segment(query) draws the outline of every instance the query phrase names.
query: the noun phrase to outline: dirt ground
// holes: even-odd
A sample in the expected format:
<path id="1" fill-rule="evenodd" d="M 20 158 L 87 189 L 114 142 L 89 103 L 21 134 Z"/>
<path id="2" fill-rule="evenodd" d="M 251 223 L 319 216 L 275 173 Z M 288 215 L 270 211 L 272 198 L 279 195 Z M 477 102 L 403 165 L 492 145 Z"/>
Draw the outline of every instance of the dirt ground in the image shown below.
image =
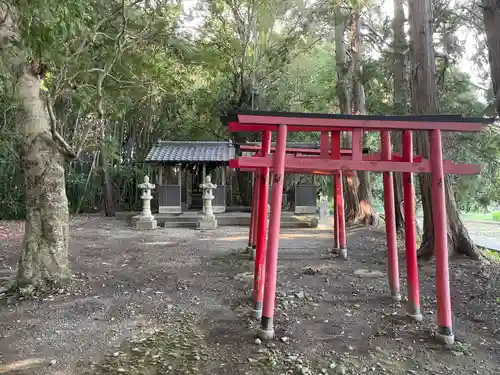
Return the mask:
<path id="1" fill-rule="evenodd" d="M 349 261 L 343 261 L 327 252 L 332 243 L 329 231 L 317 229 L 283 230 L 281 235 L 276 323 L 277 338 L 269 343 L 256 342 L 257 323 L 249 317 L 252 280 L 252 264 L 243 250 L 248 239 L 244 228 L 227 227 L 205 232 L 183 229 L 160 229 L 150 232 L 139 232 L 125 226 L 123 221 L 92 217 L 74 219 L 72 224 L 71 257 L 75 281 L 55 294 L 38 300 L 16 301 L 4 298 L 0 305 L 0 374 L 146 374 L 225 374 L 229 375 L 248 374 L 500 374 L 500 271 L 496 265 L 487 266 L 461 259 L 451 259 L 451 285 L 456 341 L 454 348 L 444 348 L 436 343 L 433 336 L 436 326 L 433 263 L 422 265 L 420 270 L 423 322 L 415 325 L 404 318 L 404 304 L 393 303 L 388 296 L 384 234 L 380 230 L 352 229 L 348 235 Z M 22 236 L 20 225 L 12 224 L 11 228 L 5 226 L 0 246 L 0 278 L 9 278 L 15 269 Z M 401 275 L 405 274 L 403 257 L 400 253 Z M 403 296 L 406 287 L 401 277 Z"/>

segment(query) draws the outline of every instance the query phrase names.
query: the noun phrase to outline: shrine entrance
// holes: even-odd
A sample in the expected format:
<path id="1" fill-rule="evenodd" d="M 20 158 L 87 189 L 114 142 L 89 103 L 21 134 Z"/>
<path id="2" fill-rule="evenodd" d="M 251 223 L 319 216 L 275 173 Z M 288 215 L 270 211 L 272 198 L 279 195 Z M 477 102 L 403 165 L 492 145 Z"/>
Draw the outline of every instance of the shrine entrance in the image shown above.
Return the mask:
<path id="1" fill-rule="evenodd" d="M 231 160 L 229 166 L 233 168 L 247 168 L 256 172 L 255 184 L 257 188 L 252 209 L 252 216 L 257 218 L 252 222 L 250 238 L 255 238 L 256 246 L 253 299 L 254 303 L 253 315 L 261 320 L 260 339 L 270 339 L 274 337 L 273 321 L 275 308 L 277 268 L 283 184 L 285 173 L 307 173 L 331 175 L 333 179 L 334 217 L 333 249 L 343 260 L 347 258 L 342 175 L 354 171 L 383 172 L 385 220 L 386 224 L 389 289 L 394 300 L 401 300 L 399 277 L 399 265 L 395 221 L 393 172 L 402 172 L 404 188 L 405 239 L 408 291 L 407 315 L 416 321 L 421 321 L 417 258 L 416 252 L 415 203 L 412 173 L 431 173 L 434 233 L 434 248 L 436 256 L 436 294 L 438 306 L 436 337 L 446 344 L 454 343 L 449 282 L 449 277 L 446 210 L 445 203 L 445 173 L 468 175 L 480 174 L 480 166 L 472 164 L 457 164 L 443 159 L 441 131 L 466 132 L 480 132 L 484 124 L 491 123 L 492 119 L 478 118 L 464 118 L 460 116 L 374 116 L 259 112 L 240 112 L 224 119 L 230 131 L 262 132 L 262 144 L 258 154 L 250 157 L 244 156 Z M 287 155 L 286 141 L 289 132 L 320 132 L 321 144 L 319 155 Z M 430 141 L 429 160 L 413 153 L 413 131 L 428 131 Z M 363 154 L 363 131 L 380 132 L 380 151 L 373 153 Z M 402 155 L 391 151 L 390 131 L 401 131 L 403 140 Z M 267 231 L 267 204 L 269 172 L 273 172 L 269 230 Z M 352 150 L 341 150 L 341 132 L 351 132 Z M 271 132 L 276 132 L 276 148 L 271 150 Z"/>

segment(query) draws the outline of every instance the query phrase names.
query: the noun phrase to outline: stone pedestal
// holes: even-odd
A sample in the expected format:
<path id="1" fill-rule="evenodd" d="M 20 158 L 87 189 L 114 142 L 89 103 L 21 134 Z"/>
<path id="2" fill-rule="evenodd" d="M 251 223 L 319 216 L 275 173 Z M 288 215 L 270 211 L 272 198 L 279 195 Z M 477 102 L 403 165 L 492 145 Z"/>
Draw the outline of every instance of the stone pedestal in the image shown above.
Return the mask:
<path id="1" fill-rule="evenodd" d="M 151 190 L 155 188 L 155 185 L 149 182 L 149 177 L 146 175 L 143 183 L 138 185 L 138 186 L 142 191 L 141 199 L 143 200 L 143 210 L 141 215 L 139 219 L 136 223 L 136 229 L 143 230 L 151 230 L 157 228 L 157 222 L 152 214 L 151 209 L 151 201 L 152 199 Z"/>
<path id="2" fill-rule="evenodd" d="M 211 183 L 211 179 L 210 175 L 205 177 L 205 182 L 199 186 L 203 189 L 203 197 L 202 195 L 203 203 L 203 213 L 200 219 L 197 224 L 198 229 L 211 230 L 217 228 L 217 221 L 213 213 L 212 202 L 214 198 L 213 191 L 217 186 L 217 185 Z"/>

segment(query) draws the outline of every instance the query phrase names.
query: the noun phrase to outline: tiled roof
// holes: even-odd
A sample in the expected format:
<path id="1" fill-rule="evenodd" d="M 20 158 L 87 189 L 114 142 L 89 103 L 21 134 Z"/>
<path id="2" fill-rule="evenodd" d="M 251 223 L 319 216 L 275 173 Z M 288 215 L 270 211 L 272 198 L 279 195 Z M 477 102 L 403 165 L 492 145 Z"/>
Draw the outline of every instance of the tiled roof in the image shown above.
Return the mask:
<path id="1" fill-rule="evenodd" d="M 235 149 L 233 144 L 229 141 L 224 142 L 222 141 L 159 141 L 149 152 L 145 160 L 147 162 L 227 162 L 235 157 Z"/>

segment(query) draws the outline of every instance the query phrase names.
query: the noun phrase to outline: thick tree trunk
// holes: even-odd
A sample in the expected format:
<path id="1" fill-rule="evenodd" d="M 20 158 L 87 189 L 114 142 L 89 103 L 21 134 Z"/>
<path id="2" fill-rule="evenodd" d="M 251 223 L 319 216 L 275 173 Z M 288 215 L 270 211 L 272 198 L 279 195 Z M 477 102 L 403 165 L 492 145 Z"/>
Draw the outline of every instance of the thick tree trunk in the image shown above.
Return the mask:
<path id="1" fill-rule="evenodd" d="M 430 0 L 410 1 L 410 27 L 411 41 L 412 91 L 412 109 L 414 114 L 434 114 L 438 112 L 438 92 L 435 79 L 436 73 L 434 50 L 432 36 L 432 8 Z M 478 260 L 480 254 L 472 242 L 468 233 L 461 221 L 451 191 L 448 178 L 445 182 L 446 194 L 446 205 L 448 224 L 449 252 L 463 253 Z M 424 228 L 422 242 L 419 252 L 419 256 L 426 257 L 432 256 L 434 252 L 433 246 L 434 238 L 431 192 L 431 176 L 427 174 L 420 174 L 420 188 L 424 213 Z M 429 158 L 429 141 L 428 134 L 420 132 L 416 135 L 417 152 L 424 157 Z"/>
<path id="2" fill-rule="evenodd" d="M 392 24 L 394 38 L 393 45 L 394 66 L 393 67 L 393 110 L 394 114 L 402 115 L 407 113 L 407 91 L 405 88 L 407 81 L 405 75 L 405 66 L 406 56 L 405 51 L 407 46 L 404 28 L 405 18 L 403 4 L 403 0 L 393 0 L 394 10 L 394 16 Z M 403 182 L 401 173 L 394 173 L 395 205 L 396 229 L 401 232 L 404 228 L 404 218 L 402 209 L 403 195 Z M 396 152 L 402 152 L 402 138 L 400 132 L 392 132 L 392 138 L 393 147 Z"/>
<path id="3" fill-rule="evenodd" d="M 336 93 L 339 103 L 340 112 L 344 114 L 351 114 L 351 102 L 349 92 L 349 80 L 351 71 L 348 65 L 346 64 L 344 35 L 345 31 L 345 17 L 339 10 L 335 18 L 335 54 L 337 78 Z M 343 191 L 345 199 L 345 217 L 346 223 L 354 222 L 358 212 L 359 206 L 359 201 L 357 191 L 359 182 L 355 176 L 351 177 L 344 176 Z M 348 134 L 343 134 L 343 147 L 351 147 L 351 142 Z"/>
<path id="4" fill-rule="evenodd" d="M 68 252 L 69 229 L 68 220 L 68 203 L 66 194 L 64 170 L 65 158 L 52 138 L 48 116 L 40 96 L 40 80 L 33 73 L 26 71 L 19 78 L 18 82 L 19 96 L 23 104 L 24 118 L 21 130 L 22 138 L 21 165 L 25 177 L 27 210 L 22 252 L 20 257 L 17 278 L 19 290 L 24 294 L 30 294 L 38 290 L 45 290 L 55 287 L 69 276 Z"/>
<path id="5" fill-rule="evenodd" d="M 344 16 L 341 14 L 337 14 L 335 18 L 335 54 L 337 78 L 336 92 L 339 102 L 339 108 L 341 113 L 346 114 L 350 114 L 351 105 L 349 95 L 349 68 L 346 63 L 345 58 L 345 50 L 344 37 L 345 25 Z"/>
<path id="6" fill-rule="evenodd" d="M 483 14 L 483 20 L 485 27 L 488 49 L 489 62 L 495 98 L 495 108 L 498 115 L 500 116 L 500 2 L 496 0 L 482 0 Z"/>
<path id="7" fill-rule="evenodd" d="M 21 166 L 24 174 L 26 186 L 26 203 L 27 209 L 24 238 L 18 269 L 16 287 L 21 294 L 31 294 L 38 291 L 43 291 L 58 285 L 69 276 L 68 251 L 69 230 L 68 225 L 68 203 L 65 189 L 64 166 L 66 153 L 70 153 L 74 156 L 74 152 L 57 132 L 55 123 L 50 121 L 49 114 L 40 96 L 41 77 L 44 73 L 43 68 L 35 61 L 27 62 L 27 54 L 19 47 L 23 43 L 17 43 L 21 37 L 14 17 L 16 10 L 3 4 L 0 8 L 0 52 L 17 83 L 17 95 L 23 109 L 18 128 L 21 144 Z"/>
<path id="8" fill-rule="evenodd" d="M 357 179 L 357 183 L 347 183 L 348 190 L 355 189 L 348 192 L 350 198 L 346 200 L 346 208 L 348 212 L 348 222 L 357 223 L 361 223 L 365 225 L 372 225 L 375 221 L 375 211 L 371 203 L 372 199 L 370 176 L 369 172 L 356 172 L 352 180 Z M 366 103 L 363 83 L 362 80 L 361 44 L 361 22 L 359 10 L 354 10 L 351 16 L 351 56 L 353 96 L 352 102 L 353 106 L 353 113 L 362 115 L 366 113 Z"/>

